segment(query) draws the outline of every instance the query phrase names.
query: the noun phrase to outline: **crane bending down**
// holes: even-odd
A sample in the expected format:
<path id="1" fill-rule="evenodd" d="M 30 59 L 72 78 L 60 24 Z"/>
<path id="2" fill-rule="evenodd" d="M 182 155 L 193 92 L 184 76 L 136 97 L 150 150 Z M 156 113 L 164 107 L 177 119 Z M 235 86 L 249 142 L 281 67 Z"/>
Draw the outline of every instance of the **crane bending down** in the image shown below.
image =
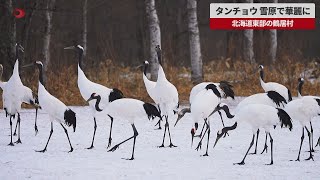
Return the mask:
<path id="1" fill-rule="evenodd" d="M 206 133 L 208 134 L 208 137 L 206 153 L 202 156 L 208 156 L 208 148 L 211 129 L 210 131 L 210 123 L 208 119 L 213 113 L 212 113 L 219 104 L 220 103 L 220 99 L 217 95 L 218 91 L 217 86 L 214 84 L 208 84 L 203 90 L 198 93 L 197 94 L 192 101 L 190 109 L 185 109 L 181 110 L 178 114 L 178 118 L 175 124 L 175 126 L 178 122 L 186 112 L 190 112 L 191 116 L 194 121 L 194 126 L 191 130 L 192 140 L 191 144 L 192 146 L 194 136 L 198 128 L 199 119 L 203 119 L 206 126 L 207 127 L 196 149 L 197 150 L 201 149 L 202 141 Z M 230 113 L 228 113 L 228 109 L 227 108 L 226 113 L 226 114 L 229 118 Z M 224 108 L 223 106 L 222 109 Z"/>
<path id="2" fill-rule="evenodd" d="M 291 117 L 287 113 L 287 112 L 279 108 L 276 108 L 268 105 L 260 104 L 249 104 L 249 105 L 242 107 L 235 114 L 233 119 L 235 122 L 233 126 L 223 128 L 223 129 L 217 132 L 217 137 L 214 146 L 215 147 L 219 139 L 229 131 L 236 129 L 238 123 L 246 123 L 250 125 L 253 135 L 252 140 L 246 153 L 244 157 L 240 163 L 234 163 L 240 165 L 245 165 L 245 159 L 247 155 L 254 143 L 254 139 L 258 128 L 263 128 L 270 137 L 271 151 L 271 161 L 269 165 L 273 165 L 273 139 L 270 132 L 271 128 L 276 128 L 276 126 L 281 125 L 281 127 L 288 127 L 291 132 L 292 128 L 292 124 Z M 222 105 L 218 105 L 216 110 L 220 110 Z"/>
<path id="3" fill-rule="evenodd" d="M 72 46 L 64 48 L 65 49 L 70 49 L 76 51 L 78 55 L 78 78 L 77 82 L 81 95 L 84 100 L 88 100 L 92 93 L 97 93 L 101 95 L 101 103 L 105 106 L 106 106 L 111 102 L 117 99 L 123 98 L 124 96 L 122 92 L 118 89 L 115 88 L 111 89 L 104 86 L 100 84 L 90 81 L 86 76 L 83 70 L 83 51 L 84 51 L 83 47 L 79 45 L 74 45 L 76 46 Z M 93 102 L 89 102 L 89 106 L 91 110 L 91 115 L 93 116 L 94 124 L 94 129 L 92 141 L 91 146 L 86 149 L 91 149 L 94 147 L 94 143 L 97 126 L 96 119 L 96 113 L 100 111 L 96 110 L 95 105 Z M 109 139 L 108 148 L 111 144 L 111 139 Z M 111 128 L 109 129 L 112 129 L 113 121 L 111 121 Z"/>
<path id="4" fill-rule="evenodd" d="M 128 141 L 133 138 L 133 146 L 131 158 L 127 159 L 128 160 L 132 160 L 134 159 L 134 155 L 136 138 L 139 134 L 136 128 L 135 123 L 136 120 L 147 119 L 152 119 L 156 117 L 161 117 L 160 113 L 156 107 L 154 105 L 140 101 L 140 100 L 128 98 L 124 98 L 113 101 L 109 104 L 105 112 L 113 122 L 114 119 L 120 120 L 125 118 L 132 127 L 134 135 L 116 145 L 112 147 L 109 151 L 109 152 L 114 151 L 118 149 L 120 145 Z M 89 101 L 96 100 L 95 103 L 95 108 L 98 110 L 102 110 L 99 105 L 101 98 L 101 96 L 96 94 L 97 93 L 93 93 L 88 100 Z M 110 132 L 110 139 L 111 137 L 111 130 Z"/>
<path id="5" fill-rule="evenodd" d="M 227 81 L 220 81 L 219 83 L 207 82 L 203 82 L 198 84 L 192 88 L 190 93 L 189 100 L 190 105 L 191 105 L 196 95 L 201 91 L 206 88 L 206 86 L 210 84 L 214 84 L 216 87 L 215 95 L 218 97 L 220 102 L 221 102 L 222 99 L 226 99 L 229 97 L 233 99 L 235 94 L 232 88 L 234 87 Z M 204 123 L 200 132 L 200 134 L 193 136 L 195 137 L 199 137 L 201 138 L 204 128 L 206 125 L 206 123 Z M 223 127 L 225 126 L 224 123 L 221 112 L 219 111 L 218 111 Z M 184 115 L 180 113 L 180 117 Z M 188 112 L 186 111 L 185 111 L 183 112 Z"/>

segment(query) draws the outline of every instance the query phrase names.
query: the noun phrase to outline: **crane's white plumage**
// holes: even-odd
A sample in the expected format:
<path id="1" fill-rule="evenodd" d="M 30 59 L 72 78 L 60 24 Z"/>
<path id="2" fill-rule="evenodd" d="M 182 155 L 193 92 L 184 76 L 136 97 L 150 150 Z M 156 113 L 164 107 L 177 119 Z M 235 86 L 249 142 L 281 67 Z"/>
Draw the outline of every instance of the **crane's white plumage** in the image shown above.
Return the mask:
<path id="1" fill-rule="evenodd" d="M 78 87 L 83 98 L 85 100 L 89 99 L 92 93 L 96 93 L 100 95 L 101 97 L 101 107 L 105 107 L 108 106 L 109 102 L 111 102 L 115 100 L 123 97 L 123 93 L 120 90 L 116 89 L 111 89 L 104 86 L 100 84 L 96 83 L 93 82 L 88 79 L 83 71 L 82 64 L 83 56 L 83 52 L 84 50 L 82 46 L 78 45 L 74 46 L 67 47 L 64 49 L 72 49 L 77 51 L 79 56 L 78 59 L 78 77 L 77 84 L 78 82 Z M 89 101 L 89 106 L 91 109 L 91 113 L 94 119 L 94 132 L 92 141 L 91 146 L 87 149 L 92 149 L 93 147 L 96 129 L 97 128 L 96 119 L 96 115 L 97 111 L 95 107 L 95 103 L 91 101 L 90 103 Z"/>
<path id="2" fill-rule="evenodd" d="M 271 82 L 265 83 L 264 80 L 264 74 L 263 70 L 264 68 L 261 64 L 259 67 L 260 76 L 259 77 L 260 83 L 265 92 L 271 91 L 275 91 L 279 93 L 279 94 L 285 98 L 286 98 L 287 102 L 291 101 L 292 100 L 292 96 L 290 90 L 288 88 L 281 84 L 275 82 Z"/>
<path id="3" fill-rule="evenodd" d="M 109 151 L 114 151 L 119 148 L 120 145 L 129 140 L 133 138 L 134 140 L 133 145 L 133 149 L 131 158 L 127 160 L 133 160 L 134 158 L 134 152 L 136 137 L 138 136 L 138 132 L 135 126 L 135 120 L 148 119 L 150 120 L 152 118 L 157 117 L 161 118 L 160 112 L 158 110 L 154 105 L 140 101 L 140 100 L 129 98 L 123 98 L 114 101 L 109 104 L 107 108 L 103 113 L 106 113 L 110 118 L 112 122 L 115 118 L 117 121 L 122 120 L 126 120 L 132 126 L 134 134 L 132 136 L 111 148 Z M 93 93 L 88 100 L 89 101 L 96 99 L 96 101 L 91 101 L 95 103 L 95 107 L 100 110 L 99 104 L 101 99 L 100 95 Z M 111 126 L 109 138 L 109 144 L 110 142 L 109 147 L 111 143 L 112 137 L 111 139 L 111 134 L 112 126 Z"/>
<path id="4" fill-rule="evenodd" d="M 149 66 L 149 62 L 148 61 L 144 61 L 143 79 L 147 92 L 150 97 L 155 103 L 158 107 L 159 106 L 159 102 L 157 102 L 155 91 L 156 82 L 149 80 L 146 75 L 148 66 Z M 156 126 L 159 125 L 159 128 L 157 129 L 161 129 L 161 119 L 157 122 Z"/>
<path id="5" fill-rule="evenodd" d="M 262 104 L 267 105 L 278 108 L 284 108 L 287 103 L 286 99 L 277 92 L 275 91 L 269 91 L 265 93 L 260 93 L 249 96 L 242 100 L 237 106 L 235 110 L 235 113 L 237 113 L 237 111 L 250 104 Z M 255 150 L 253 154 L 256 154 L 257 152 L 257 147 L 259 134 L 260 130 L 258 128 L 256 135 L 256 141 Z M 264 148 L 261 154 L 266 151 L 267 151 L 267 137 L 268 133 L 266 133 L 266 137 L 265 144 Z"/>
<path id="6" fill-rule="evenodd" d="M 194 98 L 198 93 L 204 89 L 205 89 L 206 86 L 210 84 L 214 84 L 216 86 L 219 93 L 216 93 L 217 96 L 223 98 L 232 97 L 230 98 L 234 99 L 234 93 L 232 89 L 232 87 L 229 83 L 225 81 L 221 81 L 220 83 L 207 82 L 203 82 L 198 84 L 192 88 L 190 93 L 189 100 L 189 101 L 191 105 Z"/>
<path id="7" fill-rule="evenodd" d="M 208 84 L 207 86 L 203 88 L 204 89 L 197 93 L 193 99 L 191 104 L 190 109 L 191 116 L 194 121 L 194 128 L 191 129 L 192 140 L 193 142 L 194 135 L 196 132 L 200 120 L 204 120 L 204 124 L 207 127 L 203 136 L 207 133 L 208 133 L 208 139 L 207 143 L 209 143 L 210 131 L 210 124 L 208 119 L 213 113 L 216 108 L 219 104 L 221 99 L 217 96 L 218 88 L 215 84 Z M 188 110 L 184 109 L 178 113 L 178 118 L 175 124 L 179 121 Z M 203 137 L 202 137 L 198 145 L 197 150 L 201 147 Z M 204 156 L 208 156 L 208 146 L 207 144 L 207 149 L 205 154 L 204 155 Z M 201 138 L 202 132 L 202 131 L 201 131 L 200 136 Z M 225 113 L 228 114 L 228 112 Z"/>
<path id="8" fill-rule="evenodd" d="M 292 123 L 290 117 L 284 110 L 267 105 L 261 104 L 248 104 L 237 111 L 233 118 L 235 122 L 234 126 L 224 128 L 217 133 L 217 138 L 214 146 L 216 145 L 219 139 L 229 131 L 233 130 L 237 127 L 238 123 L 241 124 L 243 123 L 251 128 L 253 135 L 249 148 L 242 161 L 236 164 L 243 165 L 244 161 L 249 151 L 254 143 L 254 138 L 257 130 L 263 128 L 270 137 L 271 149 L 271 164 L 273 164 L 273 140 L 269 130 L 274 129 L 277 125 L 281 125 L 281 127 L 288 127 L 292 131 Z"/>
<path id="9" fill-rule="evenodd" d="M 305 159 L 308 160 L 313 159 L 313 154 L 312 156 L 313 148 L 313 139 L 312 141 L 313 135 L 313 130 L 310 132 L 307 127 L 307 126 L 310 122 L 310 124 L 312 128 L 311 121 L 313 117 L 319 116 L 320 112 L 320 98 L 317 98 L 313 96 L 304 96 L 302 97 L 294 100 L 290 102 L 286 105 L 285 109 L 292 118 L 300 123 L 302 127 L 302 133 L 300 147 L 298 156 L 296 160 L 296 161 L 300 161 L 300 156 L 301 148 L 304 137 L 304 130 L 305 128 L 308 134 L 309 140 L 310 155 L 309 158 Z"/>
<path id="10" fill-rule="evenodd" d="M 154 89 L 156 85 L 156 82 L 149 80 L 146 75 L 147 69 L 149 65 L 149 63 L 150 62 L 146 61 L 145 60 L 144 65 L 143 79 L 147 92 L 151 98 L 155 101 Z"/>
<path id="11" fill-rule="evenodd" d="M 269 91 L 265 93 L 259 93 L 249 96 L 245 98 L 238 104 L 236 110 L 234 111 L 238 112 L 236 111 L 249 104 L 263 104 L 275 107 L 283 108 L 287 103 L 287 102 L 285 99 L 285 98 L 275 91 Z"/>
<path id="12" fill-rule="evenodd" d="M 15 116 L 15 114 L 18 114 L 17 127 L 19 124 L 19 128 L 18 139 L 15 143 L 21 143 L 20 134 L 20 121 L 21 121 L 20 117 L 21 105 L 23 102 L 29 104 L 33 104 L 34 106 L 35 100 L 34 96 L 33 98 L 32 90 L 29 88 L 23 85 L 19 74 L 19 63 L 18 59 L 17 59 L 14 66 L 13 73 L 8 82 L 2 82 L 1 84 L 3 92 L 2 96 L 3 100 L 3 107 L 6 112 L 10 117 L 11 137 L 11 141 L 9 145 L 13 146 L 12 139 L 12 122 L 11 118 Z M 37 133 L 37 128 L 36 131 Z"/>
<path id="13" fill-rule="evenodd" d="M 164 142 L 166 133 L 166 129 L 168 129 L 170 143 L 169 147 L 176 147 L 176 146 L 172 144 L 172 143 L 168 119 L 169 114 L 176 112 L 179 106 L 179 103 L 178 92 L 175 86 L 167 80 L 167 79 L 161 64 L 161 51 L 160 46 L 156 46 L 156 50 L 158 57 L 159 65 L 158 76 L 156 84 L 154 90 L 154 94 L 155 102 L 157 102 L 159 106 L 161 111 L 161 115 L 163 115 L 164 116 L 166 121 L 165 126 L 164 134 L 162 144 L 162 145 L 158 147 L 164 147 Z"/>

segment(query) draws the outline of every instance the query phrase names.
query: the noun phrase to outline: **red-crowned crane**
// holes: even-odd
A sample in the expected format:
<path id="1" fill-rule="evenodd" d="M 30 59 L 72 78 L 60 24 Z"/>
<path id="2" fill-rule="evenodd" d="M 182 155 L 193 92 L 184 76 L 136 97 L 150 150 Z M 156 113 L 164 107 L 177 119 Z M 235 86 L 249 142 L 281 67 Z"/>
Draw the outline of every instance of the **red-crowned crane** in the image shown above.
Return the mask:
<path id="1" fill-rule="evenodd" d="M 227 81 L 220 81 L 219 83 L 207 82 L 203 82 L 196 85 L 192 88 L 190 93 L 189 100 L 190 105 L 192 104 L 193 100 L 198 93 L 207 87 L 207 85 L 212 84 L 213 84 L 217 87 L 216 88 L 215 94 L 219 99 L 220 102 L 222 99 L 226 99 L 229 97 L 233 99 L 235 94 L 232 88 L 234 87 Z M 204 123 L 201 130 L 200 134 L 194 136 L 197 137 L 201 137 L 205 126 L 207 125 Z M 220 111 L 218 111 L 219 114 L 223 125 L 224 127 L 224 121 L 223 123 L 222 115 Z"/>
<path id="2" fill-rule="evenodd" d="M 259 72 L 260 76 L 259 77 L 260 83 L 262 87 L 265 92 L 271 91 L 275 91 L 277 92 L 286 99 L 287 103 L 288 102 L 292 101 L 292 97 L 291 93 L 289 89 L 283 85 L 275 82 L 264 82 L 264 67 L 263 65 L 259 65 Z"/>
<path id="3" fill-rule="evenodd" d="M 144 61 L 143 68 L 144 66 L 143 73 L 143 79 L 147 92 L 150 97 L 155 103 L 159 108 L 159 102 L 156 102 L 155 91 L 156 82 L 152 81 L 147 78 L 147 75 L 146 75 L 149 64 L 149 62 L 148 61 Z M 159 120 L 155 126 L 159 125 L 158 129 L 161 129 L 161 123 L 162 119 L 159 119 Z"/>
<path id="4" fill-rule="evenodd" d="M 45 152 L 47 149 L 47 147 L 53 132 L 53 121 L 60 123 L 68 139 L 69 145 L 70 145 L 70 149 L 69 153 L 73 151 L 73 148 L 71 144 L 67 129 L 65 128 L 63 124 L 65 124 L 70 127 L 71 125 L 73 128 L 74 133 L 76 129 L 76 114 L 62 102 L 60 100 L 53 96 L 46 90 L 45 85 L 43 79 L 43 65 L 41 61 L 37 61 L 33 64 L 27 65 L 25 67 L 34 65 L 38 68 L 39 72 L 39 76 L 38 95 L 39 104 L 41 107 L 41 109 L 47 112 L 49 116 L 49 120 L 51 121 L 51 127 L 50 134 L 48 140 L 44 149 L 36 152 Z"/>
<path id="5" fill-rule="evenodd" d="M 290 102 L 286 105 L 285 109 L 292 118 L 293 119 L 299 121 L 302 127 L 302 133 L 299 151 L 296 161 L 300 161 L 300 157 L 301 149 L 304 138 L 304 128 L 308 134 L 309 140 L 309 144 L 310 152 L 309 157 L 305 160 L 309 160 L 312 159 L 313 161 L 313 157 L 312 152 L 314 152 L 313 145 L 313 130 L 311 120 L 315 117 L 319 116 L 320 112 L 320 97 L 312 96 L 301 96 L 301 92 L 303 83 L 304 82 L 303 78 L 299 78 L 298 81 L 299 82 L 298 89 L 298 97 L 300 93 L 300 98 L 294 100 Z M 310 132 L 307 127 L 308 123 L 309 124 L 311 129 Z M 317 145 L 318 144 L 320 140 L 320 138 L 319 137 Z"/>
<path id="6" fill-rule="evenodd" d="M 186 108 L 187 109 L 182 109 L 178 114 L 178 118 L 175 124 L 175 126 L 178 122 L 186 112 L 190 112 L 191 116 L 194 121 L 194 126 L 191 130 L 192 140 L 191 144 L 192 146 L 193 139 L 198 127 L 199 120 L 204 120 L 204 123 L 207 127 L 196 149 L 198 151 L 200 147 L 201 149 L 202 141 L 206 133 L 208 134 L 208 138 L 207 145 L 206 153 L 202 156 L 208 156 L 208 148 L 211 129 L 210 131 L 210 123 L 208 119 L 212 114 L 212 113 L 219 104 L 220 103 L 220 99 L 217 93 L 219 93 L 218 90 L 217 86 L 214 84 L 208 84 L 204 89 L 197 93 L 192 101 L 190 109 Z M 230 113 L 226 113 L 228 117 Z"/>
<path id="7" fill-rule="evenodd" d="M 65 49 L 69 49 L 74 50 L 77 52 L 78 56 L 78 79 L 77 81 L 78 85 L 81 95 L 84 100 L 88 100 L 92 93 L 97 93 L 102 96 L 101 97 L 101 103 L 105 106 L 109 104 L 111 102 L 117 99 L 124 98 L 123 94 L 120 90 L 115 88 L 111 89 L 104 86 L 100 84 L 90 81 L 86 76 L 83 70 L 83 51 L 84 51 L 83 47 L 79 45 L 74 45 L 76 46 L 72 46 L 64 48 Z M 89 106 L 91 110 L 91 115 L 93 116 L 94 124 L 94 131 L 91 146 L 86 149 L 91 149 L 94 147 L 94 143 L 95 135 L 97 127 L 96 118 L 96 113 L 100 111 L 95 110 L 95 105 L 92 101 L 91 103 L 90 101 Z M 112 124 L 113 126 L 113 121 L 111 121 L 110 132 L 111 134 Z M 109 139 L 108 148 L 111 144 L 111 139 Z"/>
<path id="8" fill-rule="evenodd" d="M 132 126 L 133 132 L 133 136 L 132 136 L 116 145 L 112 147 L 109 151 L 109 152 L 117 150 L 121 144 L 122 144 L 133 138 L 133 147 L 132 154 L 131 158 L 127 159 L 128 160 L 133 160 L 134 158 L 134 154 L 136 138 L 138 136 L 138 132 L 135 125 L 135 120 L 139 121 L 145 119 L 149 119 L 157 117 L 161 118 L 160 112 L 158 110 L 154 105 L 140 101 L 140 100 L 128 98 L 124 98 L 113 101 L 109 104 L 107 108 L 103 113 L 105 112 L 113 122 L 114 119 L 119 120 L 127 120 L 126 122 L 130 124 Z M 95 93 L 93 93 L 88 100 L 88 101 L 95 100 L 95 107 L 97 110 L 101 110 L 101 107 L 99 105 L 101 98 L 101 96 Z M 110 134 L 110 139 L 111 137 L 111 132 Z"/>
<path id="9" fill-rule="evenodd" d="M 23 47 L 21 45 L 17 44 L 16 45 L 16 61 L 14 66 L 13 73 L 8 82 L 2 82 L 1 80 L 1 87 L 3 91 L 2 97 L 3 99 L 3 108 L 6 112 L 6 116 L 9 115 L 10 121 L 11 136 L 11 140 L 9 144 L 10 146 L 14 146 L 12 139 L 13 134 L 12 133 L 12 118 L 15 118 L 16 113 L 17 115 L 17 121 L 16 130 L 18 126 L 18 139 L 15 143 L 23 143 L 21 142 L 20 131 L 20 125 L 21 119 L 20 115 L 21 105 L 23 103 L 31 104 L 35 106 L 36 108 L 36 117 L 37 119 L 37 110 L 38 106 L 35 104 L 37 100 L 34 97 L 31 89 L 23 85 L 19 74 L 19 64 L 18 57 L 19 51 L 23 51 Z M 1 64 L 1 77 L 2 75 L 3 68 Z M 35 122 L 35 130 L 37 134 L 37 127 Z M 36 123 L 36 119 L 35 120 Z"/>
<path id="10" fill-rule="evenodd" d="M 249 96 L 242 100 L 237 106 L 235 111 L 237 112 L 238 110 L 245 106 L 249 104 L 263 104 L 272 106 L 278 108 L 284 108 L 287 103 L 286 99 L 277 92 L 275 91 L 269 91 L 265 93 L 260 93 Z M 257 152 L 257 147 L 259 134 L 260 130 L 258 128 L 256 135 L 256 141 L 254 153 L 251 154 L 256 154 Z M 263 151 L 262 150 L 261 154 L 266 151 L 267 153 L 267 142 L 268 134 L 266 133 L 265 143 Z"/>
<path id="11" fill-rule="evenodd" d="M 168 131 L 170 143 L 169 147 L 177 147 L 172 143 L 170 129 L 168 119 L 169 114 L 173 112 L 176 112 L 179 106 L 179 103 L 178 92 L 175 86 L 167 80 L 166 76 L 162 67 L 162 62 L 161 49 L 159 45 L 156 45 L 156 50 L 158 58 L 159 65 L 158 76 L 154 90 L 154 94 L 155 102 L 159 103 L 159 107 L 161 112 L 161 115 L 165 117 L 165 127 L 162 144 L 158 147 L 164 147 L 164 143 L 167 129 Z"/>
<path id="12" fill-rule="evenodd" d="M 215 147 L 219 139 L 227 133 L 228 131 L 236 129 L 237 125 L 241 123 L 245 123 L 250 126 L 253 134 L 252 140 L 248 149 L 243 159 L 240 163 L 235 164 L 244 165 L 245 163 L 245 159 L 247 155 L 254 143 L 255 134 L 259 128 L 263 128 L 270 137 L 271 151 L 271 161 L 269 165 L 273 165 L 273 139 L 269 131 L 274 128 L 278 125 L 281 125 L 281 127 L 288 127 L 291 132 L 292 126 L 291 117 L 282 109 L 273 107 L 268 105 L 260 104 L 250 104 L 240 108 L 235 114 L 233 118 L 235 122 L 233 126 L 223 128 L 223 129 L 217 132 L 217 137 L 214 146 Z M 223 107 L 220 104 L 215 110 L 219 110 Z"/>

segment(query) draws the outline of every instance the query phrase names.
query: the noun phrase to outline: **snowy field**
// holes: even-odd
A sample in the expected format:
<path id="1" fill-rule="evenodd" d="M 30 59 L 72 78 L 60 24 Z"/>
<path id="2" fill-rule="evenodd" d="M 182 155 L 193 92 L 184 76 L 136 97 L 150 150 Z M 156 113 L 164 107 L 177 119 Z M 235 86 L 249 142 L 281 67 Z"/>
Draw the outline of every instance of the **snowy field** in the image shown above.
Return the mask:
<path id="1" fill-rule="evenodd" d="M 0 180 L 27 179 L 136 179 L 246 179 L 320 179 L 320 158 L 319 147 L 315 148 L 314 161 L 304 161 L 308 156 L 308 143 L 306 134 L 301 156 L 301 162 L 291 161 L 297 158 L 301 132 L 301 125 L 293 121 L 293 131 L 277 128 L 271 132 L 274 139 L 274 165 L 270 166 L 264 165 L 270 162 L 270 146 L 267 154 L 260 155 L 263 148 L 265 134 L 260 132 L 260 140 L 258 146 L 258 155 L 248 155 L 245 165 L 241 166 L 232 164 L 241 161 L 251 141 L 252 133 L 250 129 L 245 126 L 240 126 L 235 130 L 229 132 L 230 136 L 220 140 L 214 150 L 213 146 L 217 130 L 223 128 L 218 115 L 214 115 L 211 119 L 211 141 L 209 145 L 209 157 L 201 157 L 205 153 L 206 137 L 200 151 L 194 150 L 200 138 L 195 138 L 194 144 L 191 149 L 191 136 L 190 132 L 193 122 L 188 114 L 181 120 L 176 127 L 171 127 L 173 143 L 179 147 L 173 148 L 158 148 L 162 141 L 163 131 L 154 130 L 155 121 L 142 120 L 135 123 L 139 133 L 136 144 L 135 161 L 127 161 L 121 158 L 130 158 L 131 154 L 133 141 L 124 144 L 114 152 L 107 152 L 107 141 L 110 125 L 110 120 L 102 114 L 97 120 L 98 129 L 96 133 L 95 148 L 89 151 L 85 148 L 90 146 L 93 132 L 93 119 L 89 117 L 89 107 L 71 107 L 77 114 L 77 128 L 74 134 L 72 128 L 68 128 L 69 134 L 74 151 L 68 154 L 69 144 L 60 124 L 54 123 L 54 131 L 46 153 L 34 152 L 43 149 L 48 138 L 50 129 L 50 124 L 47 113 L 40 111 L 38 122 L 39 133 L 35 137 L 34 125 L 35 110 L 24 110 L 21 114 L 21 137 L 22 143 L 12 147 L 7 145 L 10 140 L 10 130 L 9 121 L 1 109 L 0 116 Z M 113 145 L 133 135 L 132 128 L 126 121 L 115 119 L 113 133 Z M 314 119 L 314 145 L 320 134 L 320 119 Z M 227 101 L 231 106 L 231 113 L 241 98 L 234 101 Z M 226 126 L 232 125 L 234 121 L 225 119 Z M 171 124 L 175 123 L 171 119 Z M 12 140 L 16 141 L 17 137 Z"/>

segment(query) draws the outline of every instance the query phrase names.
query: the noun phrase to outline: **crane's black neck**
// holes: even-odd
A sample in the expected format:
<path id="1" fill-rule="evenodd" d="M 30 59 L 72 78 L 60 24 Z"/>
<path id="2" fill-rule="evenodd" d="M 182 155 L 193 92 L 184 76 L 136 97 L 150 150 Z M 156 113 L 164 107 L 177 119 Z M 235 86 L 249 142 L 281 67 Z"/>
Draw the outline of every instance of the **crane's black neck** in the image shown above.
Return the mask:
<path id="1" fill-rule="evenodd" d="M 159 64 L 162 66 L 162 60 L 161 49 L 159 50 L 157 50 L 157 55 Z"/>
<path id="2" fill-rule="evenodd" d="M 147 76 L 147 72 L 149 64 L 145 63 L 144 66 L 144 75 Z"/>
<path id="3" fill-rule="evenodd" d="M 100 110 L 99 104 L 101 100 L 101 96 L 99 94 L 98 96 L 94 96 L 93 99 L 96 99 L 95 107 L 96 111 L 97 111 L 101 112 L 102 110 L 101 108 Z"/>
<path id="4" fill-rule="evenodd" d="M 79 66 L 81 69 L 82 71 L 83 69 L 83 51 L 84 50 L 80 49 L 78 51 L 78 57 L 79 55 L 78 60 Z"/>
<path id="5" fill-rule="evenodd" d="M 264 80 L 264 74 L 263 69 L 260 69 L 260 76 L 261 80 L 265 81 Z"/>
<path id="6" fill-rule="evenodd" d="M 43 66 L 39 64 L 36 65 L 39 71 L 39 81 L 45 88 L 44 77 L 43 70 Z"/>
<path id="7" fill-rule="evenodd" d="M 300 81 L 298 85 L 298 91 L 301 96 L 302 94 L 302 87 L 304 83 L 303 81 Z"/>

